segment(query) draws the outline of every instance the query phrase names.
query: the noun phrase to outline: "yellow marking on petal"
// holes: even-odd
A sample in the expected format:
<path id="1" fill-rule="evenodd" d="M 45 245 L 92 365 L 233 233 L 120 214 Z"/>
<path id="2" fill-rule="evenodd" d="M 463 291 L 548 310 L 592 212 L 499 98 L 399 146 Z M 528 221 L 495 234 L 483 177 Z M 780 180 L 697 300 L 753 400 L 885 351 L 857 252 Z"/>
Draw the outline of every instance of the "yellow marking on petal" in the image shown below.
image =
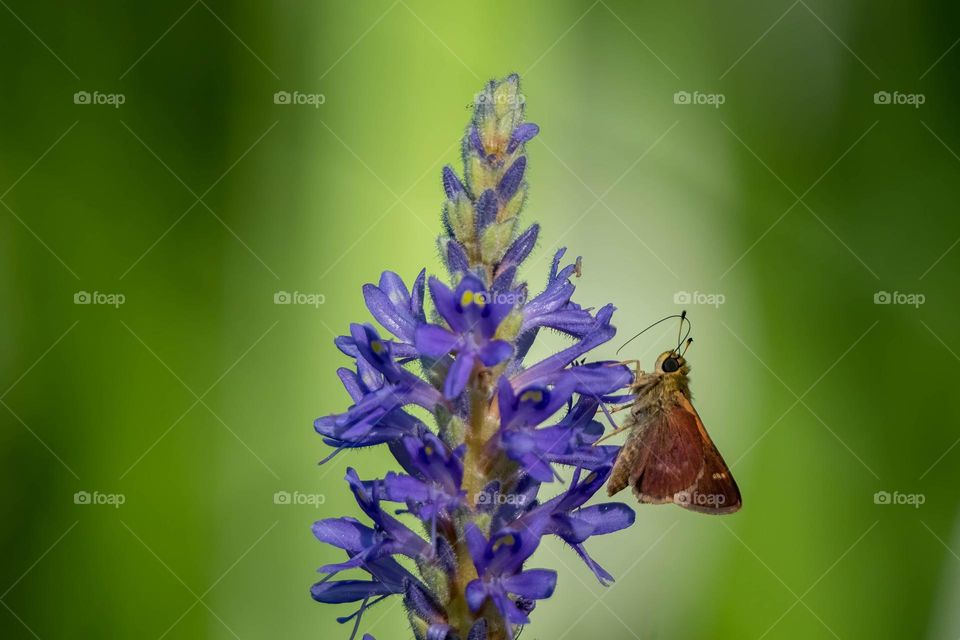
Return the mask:
<path id="1" fill-rule="evenodd" d="M 543 392 L 540 390 L 526 390 L 520 397 L 521 402 L 528 402 L 538 403 L 543 400 Z"/>
<path id="2" fill-rule="evenodd" d="M 498 551 L 501 547 L 505 546 L 513 546 L 515 543 L 515 538 L 512 534 L 508 534 L 500 538 L 494 543 L 493 548 L 494 552 Z"/>
<path id="3" fill-rule="evenodd" d="M 377 355 L 381 355 L 386 349 L 385 345 L 381 341 L 375 340 L 370 343 L 371 350 Z"/>
<path id="4" fill-rule="evenodd" d="M 468 290 L 463 292 L 460 302 L 461 307 L 466 307 L 472 305 L 482 308 L 486 305 L 486 294 L 481 291 L 476 292 Z"/>

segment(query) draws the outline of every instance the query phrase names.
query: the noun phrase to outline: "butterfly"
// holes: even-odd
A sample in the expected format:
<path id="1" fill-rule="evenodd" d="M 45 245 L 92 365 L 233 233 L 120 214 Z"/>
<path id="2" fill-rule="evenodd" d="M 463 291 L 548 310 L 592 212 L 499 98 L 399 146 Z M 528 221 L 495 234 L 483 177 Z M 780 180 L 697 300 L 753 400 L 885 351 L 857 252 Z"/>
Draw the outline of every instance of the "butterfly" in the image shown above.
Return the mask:
<path id="1" fill-rule="evenodd" d="M 635 399 L 631 404 L 619 408 L 630 412 L 623 425 L 609 435 L 628 430 L 628 438 L 618 454 L 607 485 L 608 494 L 612 496 L 629 485 L 640 503 L 660 504 L 671 503 L 693 511 L 710 514 L 733 513 L 742 507 L 740 491 L 728 467 L 708 434 L 700 417 L 691 401 L 689 378 L 690 366 L 684 356 L 693 338 L 684 337 L 675 348 L 663 353 L 657 358 L 653 372 L 647 373 L 637 370 L 630 392 Z M 680 317 L 682 331 L 684 320 L 689 323 L 685 311 Z M 680 346 L 685 344 L 684 352 L 680 353 Z"/>

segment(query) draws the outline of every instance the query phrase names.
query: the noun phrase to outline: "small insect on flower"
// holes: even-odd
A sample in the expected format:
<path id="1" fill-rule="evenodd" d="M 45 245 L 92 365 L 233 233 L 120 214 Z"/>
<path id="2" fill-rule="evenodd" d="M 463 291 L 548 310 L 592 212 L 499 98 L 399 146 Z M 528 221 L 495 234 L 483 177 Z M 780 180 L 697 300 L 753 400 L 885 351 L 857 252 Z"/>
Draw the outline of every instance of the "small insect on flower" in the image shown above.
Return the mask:
<path id="1" fill-rule="evenodd" d="M 690 399 L 689 376 L 690 367 L 684 356 L 693 340 L 689 336 L 690 324 L 685 311 L 679 316 L 681 333 L 686 322 L 688 336 L 678 337 L 678 347 L 660 354 L 651 373 L 637 372 L 630 391 L 636 399 L 627 406 L 631 412 L 622 427 L 607 436 L 623 431 L 629 431 L 629 436 L 616 461 L 608 485 L 608 495 L 614 495 L 630 484 L 639 502 L 655 504 L 673 503 L 690 510 L 710 514 L 726 514 L 740 510 L 742 503 L 740 491 L 730 471 L 706 430 Z M 678 316 L 669 316 L 651 326 L 663 321 Z"/>

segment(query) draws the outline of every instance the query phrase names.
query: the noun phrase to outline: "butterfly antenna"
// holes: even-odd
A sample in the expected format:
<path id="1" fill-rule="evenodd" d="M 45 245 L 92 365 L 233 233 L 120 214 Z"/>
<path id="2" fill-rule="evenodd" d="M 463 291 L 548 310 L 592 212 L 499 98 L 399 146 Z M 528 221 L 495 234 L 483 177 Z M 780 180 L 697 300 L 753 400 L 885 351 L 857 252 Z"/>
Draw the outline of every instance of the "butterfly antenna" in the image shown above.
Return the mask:
<path id="1" fill-rule="evenodd" d="M 684 325 L 685 320 L 686 322 L 686 312 L 687 311 L 683 310 L 680 316 L 680 321 L 678 331 L 678 343 L 677 341 L 678 348 L 674 350 L 677 352 L 682 343 L 682 336 Z"/>
<path id="2" fill-rule="evenodd" d="M 627 346 L 631 342 L 650 329 L 667 320 L 674 318 L 681 317 L 685 318 L 685 311 L 683 315 L 679 315 L 675 314 L 667 316 L 655 322 L 644 329 L 629 339 L 617 350 L 616 354 L 619 354 L 621 350 Z"/>
<path id="3" fill-rule="evenodd" d="M 679 356 L 680 354 L 679 350 L 690 337 L 690 333 L 692 332 L 692 324 L 688 317 L 686 317 L 684 312 L 683 318 L 686 322 L 687 326 L 687 331 L 680 337 L 678 336 L 679 339 L 677 344 L 677 348 L 673 350 L 675 354 L 676 352 Z M 683 328 L 683 322 L 681 322 L 681 333 Z"/>
<path id="4" fill-rule="evenodd" d="M 693 338 L 687 338 L 685 346 L 682 353 L 679 356 L 684 357 L 689 348 L 692 344 L 693 340 Z"/>

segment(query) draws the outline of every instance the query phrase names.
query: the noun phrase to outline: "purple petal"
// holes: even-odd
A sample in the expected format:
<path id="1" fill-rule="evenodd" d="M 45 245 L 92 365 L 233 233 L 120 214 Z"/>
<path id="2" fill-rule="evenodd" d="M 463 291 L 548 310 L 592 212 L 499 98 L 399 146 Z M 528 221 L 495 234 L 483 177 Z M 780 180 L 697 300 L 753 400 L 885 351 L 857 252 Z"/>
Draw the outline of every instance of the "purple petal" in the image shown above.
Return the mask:
<path id="1" fill-rule="evenodd" d="M 539 126 L 533 123 L 523 123 L 516 127 L 513 132 L 510 142 L 507 149 L 507 153 L 513 153 L 519 145 L 526 143 L 539 133 Z"/>
<path id="2" fill-rule="evenodd" d="M 358 402 L 364 397 L 364 390 L 359 377 L 355 372 L 346 368 L 342 367 L 337 369 L 337 374 L 354 403 Z"/>
<path id="3" fill-rule="evenodd" d="M 411 290 L 410 301 L 410 307 L 411 316 L 416 320 L 422 323 L 425 319 L 423 307 L 425 284 L 425 276 L 426 270 L 422 269 L 415 280 Z"/>
<path id="4" fill-rule="evenodd" d="M 455 398 L 463 392 L 471 376 L 476 358 L 474 354 L 470 352 L 461 352 L 456 358 L 451 366 L 446 378 L 444 388 L 444 396 L 450 399 Z"/>
<path id="5" fill-rule="evenodd" d="M 525 520 L 522 529 L 515 529 L 508 526 L 492 535 L 483 559 L 487 562 L 486 572 L 495 575 L 512 575 L 520 571 L 525 561 L 532 555 L 539 545 L 542 536 L 549 521 L 549 514 L 541 513 Z"/>
<path id="6" fill-rule="evenodd" d="M 614 582 L 614 577 L 595 561 L 586 551 L 582 544 L 574 544 L 573 548 L 577 554 L 581 557 L 597 578 L 602 585 L 606 586 L 610 583 Z"/>
<path id="7" fill-rule="evenodd" d="M 481 608 L 487 597 L 487 592 L 485 586 L 481 580 L 475 579 L 468 584 L 465 591 L 465 597 L 470 610 L 476 612 Z"/>
<path id="8" fill-rule="evenodd" d="M 402 340 L 409 340 L 412 336 L 416 326 L 412 318 L 407 316 L 405 306 L 408 302 L 408 296 L 400 301 L 403 306 L 399 306 L 385 291 L 371 284 L 365 284 L 362 289 L 364 298 L 367 306 L 374 318 L 388 331 Z"/>
<path id="9" fill-rule="evenodd" d="M 463 186 L 459 179 L 451 167 L 448 165 L 443 167 L 442 172 L 442 181 L 444 190 L 447 198 L 453 200 L 459 194 L 464 192 Z"/>
<path id="10" fill-rule="evenodd" d="M 396 306 L 404 306 L 408 303 L 410 295 L 401 277 L 394 272 L 388 270 L 382 273 L 379 282 L 379 287 L 389 298 Z"/>
<path id="11" fill-rule="evenodd" d="M 360 358 L 360 353 L 355 342 L 351 336 L 337 336 L 334 340 L 334 344 L 342 353 L 353 358 Z"/>
<path id="12" fill-rule="evenodd" d="M 543 569 L 531 569 L 504 579 L 503 584 L 508 592 L 534 600 L 549 598 L 553 593 L 556 585 L 557 575 L 555 571 Z"/>
<path id="13" fill-rule="evenodd" d="M 498 193 L 501 200 L 505 202 L 511 199 L 517 191 L 523 179 L 526 166 L 526 156 L 520 156 L 510 167 L 504 174 L 498 186 Z"/>
<path id="14" fill-rule="evenodd" d="M 460 315 L 456 308 L 453 292 L 443 283 L 435 277 L 431 276 L 429 279 L 429 289 L 436 309 L 440 316 L 450 324 L 453 330 L 458 332 L 464 329 L 460 322 Z"/>
<path id="15" fill-rule="evenodd" d="M 495 278 L 491 286 L 491 290 L 495 292 L 510 292 L 517 270 L 515 265 L 506 266 L 501 262 L 501 268 L 498 268 Z M 525 297 L 520 293 L 514 293 L 514 297 L 522 303 Z"/>
<path id="16" fill-rule="evenodd" d="M 540 228 L 538 224 L 534 224 L 520 234 L 505 253 L 500 265 L 501 270 L 507 266 L 513 266 L 518 265 L 524 261 L 529 255 L 535 246 L 538 238 Z"/>
<path id="17" fill-rule="evenodd" d="M 553 481 L 555 476 L 553 469 L 547 461 L 536 452 L 532 452 L 521 458 L 522 465 L 527 472 L 536 480 L 544 483 Z"/>
<path id="18" fill-rule="evenodd" d="M 628 505 L 621 503 L 604 503 L 580 509 L 574 513 L 576 518 L 589 522 L 594 528 L 592 535 L 602 535 L 614 532 L 630 527 L 635 522 L 635 512 Z"/>
<path id="19" fill-rule="evenodd" d="M 421 502 L 426 501 L 429 497 L 429 488 L 424 482 L 410 476 L 393 473 L 388 473 L 384 480 L 384 486 L 386 495 L 386 499 L 395 502 Z"/>
<path id="20" fill-rule="evenodd" d="M 356 553 L 372 544 L 374 536 L 374 530 L 364 525 L 352 518 L 330 518 L 315 522 L 312 528 L 314 536 L 320 541 L 345 550 L 351 553 Z"/>
<path id="21" fill-rule="evenodd" d="M 594 533 L 595 529 L 594 525 L 590 522 L 576 517 L 564 515 L 558 515 L 553 518 L 553 526 L 550 532 L 558 536 L 569 544 L 579 544 L 588 538 Z"/>
<path id="22" fill-rule="evenodd" d="M 577 358 L 611 339 L 617 330 L 608 323 L 615 309 L 612 305 L 606 305 L 596 314 L 594 328 L 582 339 L 570 347 L 550 356 L 527 369 L 514 378 L 511 382 L 518 387 L 527 386 L 566 367 Z"/>
<path id="23" fill-rule="evenodd" d="M 465 532 L 465 537 L 467 548 L 478 572 L 482 574 L 485 570 L 485 554 L 487 546 L 487 540 L 476 525 L 471 523 L 467 525 Z"/>
<path id="24" fill-rule="evenodd" d="M 556 279 L 559 267 L 559 263 L 566 251 L 566 247 L 560 247 L 556 252 L 553 258 L 550 271 L 548 277 L 548 285 L 550 281 L 551 281 Z"/>
<path id="25" fill-rule="evenodd" d="M 486 153 L 485 149 L 478 132 L 476 126 L 471 126 L 468 136 L 469 143 L 472 147 L 481 157 L 485 157 Z"/>
<path id="26" fill-rule="evenodd" d="M 492 594 L 492 598 L 496 604 L 497 607 L 506 618 L 508 623 L 518 625 L 525 625 L 531 623 L 526 613 L 521 607 L 521 603 L 508 598 L 505 593 L 498 591 Z M 513 633 L 509 632 L 507 637 L 515 637 Z"/>
<path id="27" fill-rule="evenodd" d="M 478 232 L 484 229 L 496 220 L 498 207 L 496 194 L 491 188 L 482 193 L 475 204 L 476 214 L 477 214 L 476 221 Z"/>
<path id="28" fill-rule="evenodd" d="M 435 599 L 432 594 L 417 582 L 409 582 L 406 586 L 403 602 L 406 607 L 408 612 L 414 614 L 422 620 L 428 621 L 437 624 L 445 621 L 445 615 L 441 606 Z M 445 633 L 444 635 L 435 636 L 439 640 L 446 637 Z"/>
<path id="29" fill-rule="evenodd" d="M 389 382 L 396 382 L 400 376 L 400 371 L 393 359 L 391 345 L 387 342 L 382 340 L 377 332 L 371 325 L 353 323 L 350 327 L 351 334 L 357 349 L 362 357 L 379 371 Z"/>
<path id="30" fill-rule="evenodd" d="M 364 600 L 372 596 L 389 594 L 394 592 L 387 586 L 377 581 L 345 580 L 341 581 L 329 581 L 316 583 L 311 588 L 311 596 L 318 602 L 329 604 L 337 604 Z"/>
<path id="31" fill-rule="evenodd" d="M 485 366 L 490 367 L 496 366 L 509 358 L 512 354 L 513 349 L 511 344 L 502 340 L 495 340 L 485 345 L 478 355 Z"/>
<path id="32" fill-rule="evenodd" d="M 628 367 L 618 363 L 604 362 L 575 367 L 568 369 L 576 382 L 575 392 L 588 396 L 603 396 L 628 386 L 633 380 L 633 374 Z"/>
<path id="33" fill-rule="evenodd" d="M 451 275 L 456 276 L 469 272 L 469 259 L 463 246 L 458 242 L 451 238 L 446 242 L 446 265 Z"/>
<path id="34" fill-rule="evenodd" d="M 417 327 L 415 334 L 415 344 L 418 351 L 425 356 L 436 359 L 448 355 L 458 347 L 459 340 L 458 336 L 443 328 L 436 325 L 425 324 Z"/>

